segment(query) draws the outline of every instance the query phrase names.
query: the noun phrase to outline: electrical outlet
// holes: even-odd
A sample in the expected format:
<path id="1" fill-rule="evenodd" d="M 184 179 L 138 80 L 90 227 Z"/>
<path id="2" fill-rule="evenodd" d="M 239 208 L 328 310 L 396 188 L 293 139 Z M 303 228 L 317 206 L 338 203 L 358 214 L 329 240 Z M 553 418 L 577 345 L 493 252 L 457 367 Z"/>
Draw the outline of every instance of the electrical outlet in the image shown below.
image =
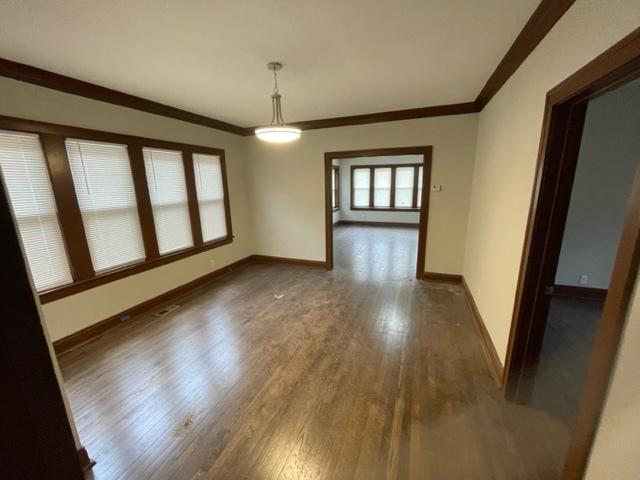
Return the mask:
<path id="1" fill-rule="evenodd" d="M 433 184 L 435 185 L 431 185 L 431 192 L 440 192 L 442 190 L 442 186 L 439 184 Z"/>
<path id="2" fill-rule="evenodd" d="M 587 285 L 588 283 L 588 279 L 589 279 L 588 275 L 580 275 L 579 278 L 579 285 Z"/>

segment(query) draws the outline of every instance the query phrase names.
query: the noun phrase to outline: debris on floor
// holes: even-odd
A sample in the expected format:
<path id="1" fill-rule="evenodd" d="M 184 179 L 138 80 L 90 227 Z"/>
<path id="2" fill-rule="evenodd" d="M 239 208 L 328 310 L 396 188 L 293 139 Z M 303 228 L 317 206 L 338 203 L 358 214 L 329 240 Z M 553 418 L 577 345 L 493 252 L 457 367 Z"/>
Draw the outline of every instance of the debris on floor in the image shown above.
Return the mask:
<path id="1" fill-rule="evenodd" d="M 275 299 L 279 300 L 284 298 L 284 293 L 279 292 L 275 292 L 273 296 L 274 296 Z"/>

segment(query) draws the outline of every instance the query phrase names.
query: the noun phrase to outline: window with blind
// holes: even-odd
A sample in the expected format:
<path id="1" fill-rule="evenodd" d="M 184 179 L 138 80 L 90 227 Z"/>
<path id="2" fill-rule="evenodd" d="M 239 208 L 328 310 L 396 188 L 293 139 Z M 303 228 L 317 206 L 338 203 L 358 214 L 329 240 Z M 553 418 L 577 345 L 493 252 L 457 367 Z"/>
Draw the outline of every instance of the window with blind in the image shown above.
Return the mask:
<path id="1" fill-rule="evenodd" d="M 370 168 L 355 168 L 353 171 L 352 180 L 353 184 L 352 188 L 353 196 L 352 203 L 354 207 L 368 207 L 370 202 Z"/>
<path id="2" fill-rule="evenodd" d="M 46 164 L 39 136 L 35 134 L 4 131 L 0 130 L 0 168 L 15 218 L 29 267 L 37 290 L 42 291 L 72 282 L 71 274 Z"/>
<path id="3" fill-rule="evenodd" d="M 364 210 L 418 210 L 420 206 L 422 182 L 422 166 L 418 164 L 399 164 L 395 165 L 380 165 L 352 166 L 352 208 Z"/>
<path id="4" fill-rule="evenodd" d="M 94 270 L 98 273 L 140 261 L 145 258 L 145 254 L 138 214 L 135 193 L 127 147 L 123 145 L 83 140 L 67 139 L 65 143 L 76 194 Z"/>
<path id="5" fill-rule="evenodd" d="M 193 154 L 193 160 L 196 188 L 203 241 L 206 242 L 216 240 L 224 237 L 227 235 L 223 180 L 220 157 L 215 155 L 201 154 Z"/>
<path id="6" fill-rule="evenodd" d="M 165 254 L 194 246 L 189 213 L 188 199 L 182 153 L 178 151 L 144 148 L 143 152 L 147 181 L 155 226 L 155 230 L 160 254 Z"/>
<path id="7" fill-rule="evenodd" d="M 374 207 L 391 207 L 391 186 L 392 168 L 374 168 Z"/>
<path id="8" fill-rule="evenodd" d="M 332 208 L 334 211 L 339 209 L 339 166 L 333 166 L 332 169 Z"/>
<path id="9" fill-rule="evenodd" d="M 399 167 L 396 169 L 395 180 L 395 208 L 410 208 L 413 206 L 414 182 L 415 171 L 414 167 Z"/>

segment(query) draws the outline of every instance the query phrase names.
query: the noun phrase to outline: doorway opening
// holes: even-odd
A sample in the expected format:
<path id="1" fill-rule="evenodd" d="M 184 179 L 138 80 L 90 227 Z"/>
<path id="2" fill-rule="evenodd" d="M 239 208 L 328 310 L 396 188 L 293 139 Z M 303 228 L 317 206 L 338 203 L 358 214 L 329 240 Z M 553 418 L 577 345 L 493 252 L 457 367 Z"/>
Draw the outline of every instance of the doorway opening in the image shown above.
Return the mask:
<path id="1" fill-rule="evenodd" d="M 334 152 L 325 152 L 325 207 L 326 261 L 327 270 L 334 267 L 334 253 L 341 263 L 349 261 L 355 270 L 367 268 L 369 262 L 386 259 L 388 268 L 405 266 L 402 272 L 415 271 L 416 278 L 422 278 L 425 267 L 425 257 L 431 168 L 432 146 L 422 146 Z M 390 245 L 397 245 L 397 256 L 391 255 Z M 371 254 L 365 257 L 356 254 L 368 250 Z M 357 262 L 368 262 L 362 266 Z"/>
<path id="2" fill-rule="evenodd" d="M 534 193 L 528 222 L 504 377 L 505 394 L 508 399 L 544 410 L 565 421 L 571 436 L 564 450 L 557 453 L 565 459 L 562 479 L 582 479 L 603 406 L 637 276 L 640 251 L 640 145 L 637 135 L 640 125 L 640 38 L 636 32 L 623 40 L 570 77 L 548 93 Z"/>

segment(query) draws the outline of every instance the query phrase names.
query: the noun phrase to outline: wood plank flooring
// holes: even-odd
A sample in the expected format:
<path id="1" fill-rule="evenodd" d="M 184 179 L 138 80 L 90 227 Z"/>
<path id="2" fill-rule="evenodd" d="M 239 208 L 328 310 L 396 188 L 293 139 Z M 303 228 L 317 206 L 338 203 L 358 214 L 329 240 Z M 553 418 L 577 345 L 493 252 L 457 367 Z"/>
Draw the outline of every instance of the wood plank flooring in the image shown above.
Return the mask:
<path id="1" fill-rule="evenodd" d="M 493 382 L 460 285 L 414 280 L 417 230 L 346 226 L 335 229 L 336 267 L 332 272 L 277 265 L 252 265 L 227 275 L 180 300 L 180 308 L 161 318 L 152 315 L 125 323 L 104 336 L 59 358 L 82 442 L 96 463 L 91 479 L 108 479 L 358 479 L 547 480 L 557 478 L 561 461 L 553 447 L 566 441 L 566 431 L 558 421 L 542 412 L 504 402 Z"/>

